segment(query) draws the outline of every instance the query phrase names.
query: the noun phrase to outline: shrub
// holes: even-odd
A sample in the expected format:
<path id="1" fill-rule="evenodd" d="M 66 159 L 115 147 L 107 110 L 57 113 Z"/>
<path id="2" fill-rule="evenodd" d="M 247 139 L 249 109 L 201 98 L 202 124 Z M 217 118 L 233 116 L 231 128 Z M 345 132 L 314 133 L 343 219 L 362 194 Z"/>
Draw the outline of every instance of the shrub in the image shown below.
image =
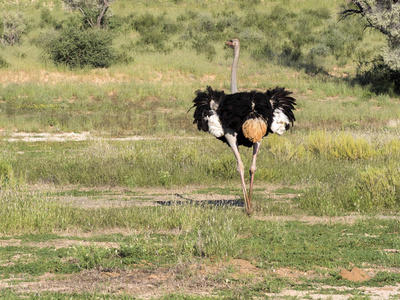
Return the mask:
<path id="1" fill-rule="evenodd" d="M 369 86 L 372 92 L 377 93 L 384 93 L 393 92 L 399 94 L 400 92 L 400 71 L 396 71 L 389 68 L 384 62 L 383 57 L 379 57 L 370 62 L 359 62 L 357 73 L 355 78 L 355 82 L 364 86 Z"/>
<path id="2" fill-rule="evenodd" d="M 194 39 L 192 46 L 192 48 L 196 50 L 196 52 L 198 55 L 203 54 L 205 54 L 207 59 L 211 62 L 217 53 L 214 46 L 209 43 L 207 38 L 197 38 L 199 39 Z"/>
<path id="3" fill-rule="evenodd" d="M 51 27 L 58 28 L 60 27 L 56 19 L 51 13 L 50 9 L 46 7 L 45 7 L 40 10 L 40 27 L 50 26 Z"/>
<path id="4" fill-rule="evenodd" d="M 48 42 L 47 47 L 47 51 L 51 59 L 57 64 L 64 64 L 72 68 L 89 66 L 95 68 L 105 68 L 110 66 L 115 60 L 115 56 L 111 47 L 112 41 L 112 36 L 108 31 L 92 29 L 83 30 L 79 28 L 71 27 L 67 27 L 60 32 L 55 38 Z"/>
<path id="5" fill-rule="evenodd" d="M 149 13 L 147 13 L 138 17 L 134 20 L 133 25 L 134 29 L 140 33 L 140 38 L 137 44 L 140 46 L 144 47 L 147 52 L 150 45 L 156 49 L 154 50 L 167 52 L 171 50 L 166 46 L 170 35 L 176 33 L 178 29 L 177 25 L 166 19 L 165 15 L 161 15 L 156 17 Z"/>
<path id="6" fill-rule="evenodd" d="M 252 57 L 257 60 L 270 60 L 274 58 L 277 55 L 269 44 L 268 43 L 258 49 L 256 49 L 253 51 L 252 52 Z"/>
<path id="7" fill-rule="evenodd" d="M 9 63 L 2 57 L 0 55 L 0 68 L 5 68 L 9 67 Z"/>
<path id="8" fill-rule="evenodd" d="M 318 44 L 312 48 L 311 49 L 309 52 L 309 56 L 312 58 L 314 58 L 316 56 L 320 56 L 325 57 L 329 55 L 330 53 L 330 48 L 323 44 Z"/>
<path id="9" fill-rule="evenodd" d="M 279 57 L 280 59 L 281 64 L 287 65 L 291 65 L 293 63 L 298 62 L 300 58 L 302 55 L 300 48 L 296 47 L 292 47 L 288 44 L 285 44 Z"/>

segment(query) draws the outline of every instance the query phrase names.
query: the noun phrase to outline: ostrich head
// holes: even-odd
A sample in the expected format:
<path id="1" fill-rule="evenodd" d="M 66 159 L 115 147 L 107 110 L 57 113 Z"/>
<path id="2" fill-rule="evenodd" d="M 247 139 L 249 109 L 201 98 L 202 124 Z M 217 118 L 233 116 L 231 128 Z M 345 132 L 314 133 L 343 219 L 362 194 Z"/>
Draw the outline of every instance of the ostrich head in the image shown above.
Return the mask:
<path id="1" fill-rule="evenodd" d="M 240 47 L 239 39 L 237 38 L 233 38 L 235 39 L 231 39 L 226 42 L 226 46 L 227 45 L 232 48 L 235 49 L 241 48 Z"/>

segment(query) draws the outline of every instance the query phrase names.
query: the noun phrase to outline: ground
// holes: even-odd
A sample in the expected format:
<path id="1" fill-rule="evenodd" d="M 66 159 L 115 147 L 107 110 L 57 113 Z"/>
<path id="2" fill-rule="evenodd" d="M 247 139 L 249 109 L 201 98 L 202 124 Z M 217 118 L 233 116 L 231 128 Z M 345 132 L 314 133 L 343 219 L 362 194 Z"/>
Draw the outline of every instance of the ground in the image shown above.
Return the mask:
<path id="1" fill-rule="evenodd" d="M 143 260 L 131 268 L 123 269 L 119 268 L 107 269 L 99 268 L 84 270 L 76 274 L 58 275 L 49 273 L 39 276 L 33 276 L 22 274 L 16 277 L 0 279 L 0 289 L 10 288 L 17 293 L 35 292 L 90 293 L 104 293 L 117 296 L 125 294 L 144 299 L 156 298 L 169 293 L 178 293 L 201 296 L 211 296 L 221 289 L 234 289 L 250 282 L 254 284 L 272 276 L 300 283 L 317 278 L 319 276 L 314 270 L 300 271 L 295 268 L 262 269 L 254 262 L 243 259 L 231 259 L 224 261 L 210 259 L 181 262 L 173 266 L 155 267 L 150 263 Z M 89 208 L 112 207 L 170 205 L 171 200 L 181 204 L 189 202 L 225 201 L 242 209 L 235 201 L 240 200 L 240 196 L 214 193 L 194 193 L 200 188 L 192 186 L 176 188 L 138 188 L 133 195 L 120 188 L 102 190 L 98 188 L 95 196 L 74 194 L 66 191 L 79 190 L 82 194 L 90 189 L 69 186 L 63 188 L 51 186 L 35 185 L 32 189 L 45 189 L 62 195 L 64 190 L 66 196 L 60 196 L 60 200 L 80 207 Z M 264 294 L 272 298 L 283 297 L 293 297 L 297 299 L 347 299 L 354 296 L 354 291 L 358 290 L 371 299 L 387 299 L 400 297 L 400 283 L 396 285 L 377 287 L 367 287 L 361 286 L 356 288 L 321 285 L 315 290 L 303 290 L 287 289 Z M 125 229 L 114 228 L 93 232 L 84 232 L 80 230 L 58 233 L 65 238 L 39 242 L 24 242 L 23 245 L 40 249 L 45 248 L 55 249 L 94 245 L 98 247 L 118 248 L 120 244 L 113 242 L 96 242 L 84 240 L 97 235 L 114 234 L 129 235 L 133 233 Z M 272 220 L 283 221 L 298 220 L 309 224 L 332 223 L 351 224 L 363 216 L 355 214 L 350 216 L 338 217 L 290 216 L 253 216 L 261 220 Z M 366 267 L 362 269 L 354 268 L 350 271 L 342 270 L 340 274 L 346 280 L 357 282 L 370 279 L 376 275 L 377 269 Z M 0 247 L 22 246 L 22 239 L 0 237 Z M 263 188 L 279 202 L 282 196 L 264 187 L 259 186 L 255 189 Z M 19 261 L 22 257 L 13 257 L 8 265 Z M 400 269 L 388 267 L 386 271 L 398 273 Z M 384 249 L 389 253 L 398 253 L 399 249 Z M 297 196 L 289 193 L 285 199 Z M 83 239 L 77 241 L 77 236 Z M 380 218 L 389 218 L 387 215 Z"/>

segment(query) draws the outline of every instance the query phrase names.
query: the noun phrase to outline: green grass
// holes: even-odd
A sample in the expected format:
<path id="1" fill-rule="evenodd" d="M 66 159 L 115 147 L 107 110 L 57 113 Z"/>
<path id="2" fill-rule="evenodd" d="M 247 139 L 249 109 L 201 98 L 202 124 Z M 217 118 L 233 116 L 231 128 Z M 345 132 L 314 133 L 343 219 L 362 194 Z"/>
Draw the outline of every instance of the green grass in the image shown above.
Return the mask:
<path id="1" fill-rule="evenodd" d="M 1 247 L 1 279 L 19 278 L 23 275 L 33 280 L 47 272 L 58 275 L 73 274 L 83 269 L 94 270 L 110 270 L 137 269 L 154 270 L 180 264 L 188 264 L 206 259 L 228 261 L 232 258 L 246 259 L 256 265 L 260 271 L 270 272 L 274 269 L 287 268 L 299 272 L 313 272 L 312 279 L 305 276 L 297 279 L 283 278 L 271 273 L 263 280 L 252 281 L 250 277 L 234 278 L 235 268 L 223 269 L 208 279 L 216 281 L 227 278 L 236 282 L 235 289 L 223 288 L 218 291 L 225 296 L 236 294 L 248 294 L 250 298 L 259 296 L 266 292 L 277 293 L 286 288 L 297 290 L 315 290 L 322 286 L 340 287 L 345 286 L 356 289 L 363 286 L 378 287 L 396 284 L 400 278 L 398 273 L 383 270 L 398 268 L 399 256 L 384 249 L 398 249 L 400 245 L 398 237 L 400 222 L 396 219 L 389 220 L 374 218 L 360 219 L 353 224 L 337 223 L 326 224 L 322 223 L 311 224 L 294 221 L 255 221 L 233 210 L 186 207 L 179 209 L 179 213 L 186 213 L 185 221 L 180 225 L 178 233 L 141 233 L 127 236 L 117 235 L 101 235 L 90 239 L 90 245 L 79 245 L 80 237 L 69 237 L 68 240 L 76 240 L 76 245 L 55 249 L 54 246 L 39 247 L 40 243 L 63 241 L 66 237 L 51 234 L 41 235 L 24 235 L 10 236 L 7 240 L 17 239 L 22 241 L 20 246 Z M 340 269 L 350 269 L 352 265 L 361 268 L 367 266 L 375 270 L 375 276 L 367 282 L 357 283 L 342 280 L 338 274 Z M 116 243 L 120 246 L 116 248 L 95 245 L 99 241 Z M 176 215 L 171 216 L 171 211 L 167 209 L 157 215 L 176 219 Z M 10 297 L 14 294 L 2 291 L 3 295 Z M 188 215 L 192 216 L 192 221 L 187 220 Z M 84 297 L 84 293 L 76 296 Z"/>
<path id="2" fill-rule="evenodd" d="M 206 136 L 198 139 L 162 139 L 123 142 L 106 140 L 68 143 L 11 143 L 3 142 L 4 152 L 0 154 L 0 158 L 6 168 L 2 172 L 19 178 L 31 184 L 44 183 L 55 184 L 80 185 L 92 187 L 101 186 L 121 186 L 126 188 L 124 195 L 128 197 L 136 194 L 135 188 L 160 186 L 168 188 L 186 185 L 210 185 L 214 187 L 201 189 L 196 193 L 208 193 L 212 191 L 222 194 L 241 195 L 235 160 L 229 148 L 211 137 Z M 264 142 L 259 156 L 255 182 L 261 184 L 302 185 L 301 193 L 297 198 L 297 204 L 304 210 L 320 215 L 334 215 L 349 212 L 366 212 L 392 210 L 396 211 L 400 200 L 397 162 L 400 146 L 394 132 L 384 130 L 375 132 L 349 131 L 313 131 L 307 132 L 295 131 L 282 137 L 270 136 Z M 91 191 L 87 192 L 67 190 L 63 194 L 97 197 L 109 193 L 105 191 Z M 251 149 L 242 149 L 242 156 L 247 167 L 250 163 Z"/>

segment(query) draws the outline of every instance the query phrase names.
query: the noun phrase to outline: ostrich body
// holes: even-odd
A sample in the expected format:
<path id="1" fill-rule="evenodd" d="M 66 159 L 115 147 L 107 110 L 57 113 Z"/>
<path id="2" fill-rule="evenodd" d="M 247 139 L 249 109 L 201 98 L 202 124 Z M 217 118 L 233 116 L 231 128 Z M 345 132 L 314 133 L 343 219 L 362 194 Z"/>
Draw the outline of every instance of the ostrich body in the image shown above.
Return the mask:
<path id="1" fill-rule="evenodd" d="M 195 109 L 193 117 L 198 129 L 210 133 L 223 142 L 230 146 L 234 154 L 237 161 L 237 171 L 239 172 L 245 203 L 246 214 L 251 214 L 252 210 L 251 200 L 257 156 L 261 145 L 262 138 L 270 133 L 283 134 L 295 120 L 293 112 L 296 100 L 290 96 L 291 92 L 287 91 L 283 88 L 277 87 L 264 93 L 255 91 L 247 92 L 237 92 L 236 77 L 236 73 L 239 51 L 239 39 L 233 39 L 225 43 L 234 49 L 234 58 L 232 66 L 231 87 L 232 94 L 226 94 L 222 91 L 214 90 L 208 86 L 205 91 L 196 90 L 196 97 L 193 101 Z M 253 147 L 253 155 L 250 170 L 250 181 L 249 194 L 247 194 L 246 186 L 244 178 L 244 166 L 239 153 L 239 148 L 240 144 L 246 147 Z"/>

